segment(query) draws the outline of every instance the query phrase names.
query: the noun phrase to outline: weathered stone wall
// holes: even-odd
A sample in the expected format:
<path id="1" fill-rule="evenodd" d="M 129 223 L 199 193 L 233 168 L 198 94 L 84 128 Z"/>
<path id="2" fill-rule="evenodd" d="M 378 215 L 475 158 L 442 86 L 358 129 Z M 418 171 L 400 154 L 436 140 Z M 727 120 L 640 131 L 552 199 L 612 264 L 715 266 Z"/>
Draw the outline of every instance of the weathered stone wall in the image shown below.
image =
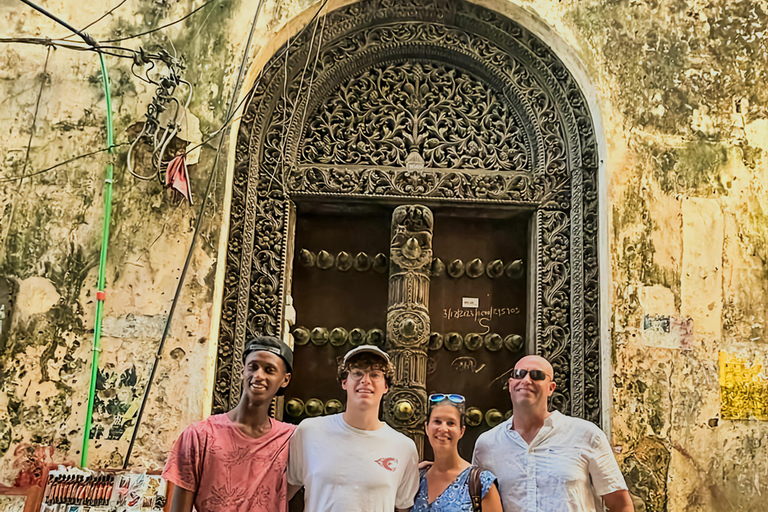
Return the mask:
<path id="1" fill-rule="evenodd" d="M 580 57 L 598 94 L 606 144 L 610 261 L 603 263 L 610 276 L 610 349 L 614 372 L 610 378 L 612 439 L 639 511 L 766 511 L 768 452 L 761 444 L 768 433 L 768 390 L 762 365 L 768 356 L 765 323 L 768 300 L 768 87 L 768 4 L 764 1 L 536 0 L 518 3 L 548 24 Z M 14 298 L 12 314 L 1 320 L 0 479 L 6 484 L 43 462 L 79 460 L 90 367 L 96 271 L 101 228 L 103 156 L 96 156 L 20 182 L 1 182 L 105 145 L 104 102 L 95 55 L 53 50 L 45 67 L 46 48 L 6 44 L 0 58 L 1 117 L 8 129 L 0 133 L 0 300 Z M 124 155 L 117 159 L 114 217 L 107 274 L 108 292 L 96 425 L 102 436 L 91 445 L 93 465 L 120 464 L 131 430 L 118 441 L 120 419 L 135 414 L 191 238 L 193 224 L 213 159 L 214 140 L 190 170 L 196 202 L 192 208 L 171 198 L 159 185 L 136 181 L 124 169 Z M 181 427 L 205 414 L 215 274 L 223 219 L 224 171 L 222 166 L 160 367 L 134 460 L 157 468 Z M 204 137 L 222 122 L 256 1 L 223 0 L 206 7 L 185 22 L 124 45 L 173 48 L 184 60 L 195 88 L 189 137 Z M 131 0 L 88 31 L 102 40 L 140 32 L 174 19 L 202 4 L 198 1 Z M 130 65 L 110 58 L 118 143 L 128 139 L 127 130 L 140 122 L 153 90 L 130 74 Z M 274 38 L 287 21 L 319 1 L 269 1 L 264 6 L 251 51 L 261 63 L 278 45 Z M 3 36 L 61 36 L 66 32 L 16 2 L 0 5 Z M 80 27 L 96 18 L 107 8 L 99 2 L 59 0 L 40 3 Z M 38 93 L 42 93 L 27 167 L 24 163 Z M 489 0 L 483 4 L 504 11 L 511 3 Z"/>
<path id="2" fill-rule="evenodd" d="M 724 0 L 711 2 L 677 1 L 576 2 L 565 8 L 560 19 L 600 91 L 609 150 L 612 356 L 614 368 L 612 426 L 613 440 L 631 489 L 649 511 L 766 511 L 768 453 L 761 445 L 768 432 L 766 373 L 747 379 L 748 370 L 758 371 L 768 355 L 765 325 L 768 302 L 767 145 L 768 3 Z M 744 367 L 727 369 L 725 353 L 741 357 Z M 730 419 L 751 408 L 744 419 Z"/>
<path id="3" fill-rule="evenodd" d="M 105 152 L 23 180 L 14 178 L 34 173 L 65 160 L 106 146 L 105 101 L 96 54 L 31 45 L 3 43 L 0 55 L 0 122 L 7 127 L 0 135 L 0 352 L 0 484 L 27 482 L 42 465 L 54 462 L 79 462 L 90 377 L 95 309 L 95 293 L 103 214 Z M 139 181 L 126 172 L 126 145 L 119 148 L 116 160 L 112 223 L 106 273 L 107 293 L 90 462 L 92 466 L 121 465 L 131 434 L 131 426 L 143 393 L 190 243 L 218 140 L 205 144 L 197 164 L 189 167 L 195 206 L 180 201 L 156 181 Z M 212 194 L 150 398 L 132 463 L 158 469 L 181 428 L 203 417 L 209 407 L 210 339 L 216 265 L 221 228 L 227 148 L 225 144 Z M 184 22 L 143 37 L 122 42 L 122 46 L 155 52 L 163 48 L 185 64 L 183 76 L 195 86 L 189 114 L 182 124 L 184 140 L 198 142 L 221 126 L 233 91 L 234 80 L 258 1 L 216 0 Z M 87 31 L 100 41 L 141 33 L 172 21 L 204 4 L 200 1 L 130 0 Z M 116 144 L 136 136 L 156 88 L 131 75 L 130 60 L 106 57 L 111 78 Z M 1 37 L 64 37 L 67 31 L 21 3 L 0 3 Z M 117 3 L 62 0 L 42 0 L 38 3 L 77 27 L 85 26 Z M 254 53 L 284 19 L 297 13 L 275 2 L 266 2 L 255 35 Z"/>

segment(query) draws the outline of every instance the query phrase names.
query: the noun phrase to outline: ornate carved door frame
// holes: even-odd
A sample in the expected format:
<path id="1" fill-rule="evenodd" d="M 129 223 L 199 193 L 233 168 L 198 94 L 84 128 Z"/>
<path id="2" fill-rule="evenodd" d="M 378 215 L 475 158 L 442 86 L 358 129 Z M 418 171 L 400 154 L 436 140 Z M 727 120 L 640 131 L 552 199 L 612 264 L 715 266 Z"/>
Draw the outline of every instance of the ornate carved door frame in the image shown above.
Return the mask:
<path id="1" fill-rule="evenodd" d="M 259 333 L 280 334 L 284 324 L 285 296 L 290 287 L 294 202 L 311 199 L 433 204 L 465 204 L 533 211 L 532 350 L 552 360 L 561 392 L 554 404 L 561 409 L 596 422 L 600 421 L 597 144 L 589 108 L 576 80 L 551 49 L 524 27 L 491 10 L 459 0 L 366 0 L 335 10 L 319 21 L 320 30 L 308 30 L 290 44 L 290 52 L 273 57 L 261 73 L 240 125 L 235 156 L 228 247 L 213 400 L 213 412 L 228 410 L 239 400 L 242 349 L 246 336 Z"/>

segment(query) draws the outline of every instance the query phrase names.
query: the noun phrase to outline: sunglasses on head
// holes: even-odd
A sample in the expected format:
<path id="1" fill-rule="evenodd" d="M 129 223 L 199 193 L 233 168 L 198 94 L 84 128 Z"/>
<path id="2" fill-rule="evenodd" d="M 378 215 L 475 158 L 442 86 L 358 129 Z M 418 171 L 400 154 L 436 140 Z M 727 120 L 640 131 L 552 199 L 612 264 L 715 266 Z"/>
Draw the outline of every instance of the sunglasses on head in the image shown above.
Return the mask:
<path id="1" fill-rule="evenodd" d="M 531 380 L 536 381 L 541 381 L 545 380 L 548 376 L 544 371 L 540 370 L 514 369 L 511 375 L 511 378 L 517 380 L 522 380 L 526 375 L 530 376 Z"/>
<path id="2" fill-rule="evenodd" d="M 457 405 L 465 403 L 465 397 L 461 395 L 457 394 L 450 394 L 436 393 L 430 395 L 428 399 L 430 403 L 434 404 L 439 403 L 447 399 L 454 404 L 458 404 Z"/>

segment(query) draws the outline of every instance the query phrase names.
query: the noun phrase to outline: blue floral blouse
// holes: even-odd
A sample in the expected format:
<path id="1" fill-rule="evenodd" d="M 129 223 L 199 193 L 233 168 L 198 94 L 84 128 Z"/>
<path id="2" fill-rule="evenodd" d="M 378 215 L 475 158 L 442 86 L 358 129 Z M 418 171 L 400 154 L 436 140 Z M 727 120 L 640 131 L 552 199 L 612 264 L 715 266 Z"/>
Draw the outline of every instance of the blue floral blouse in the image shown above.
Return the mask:
<path id="1" fill-rule="evenodd" d="M 469 491 L 468 480 L 470 468 L 465 469 L 430 505 L 426 475 L 428 468 L 420 470 L 420 482 L 412 512 L 472 512 L 472 505 Z M 484 498 L 496 479 L 495 475 L 489 471 L 482 471 L 480 477 L 482 485 L 482 497 Z"/>

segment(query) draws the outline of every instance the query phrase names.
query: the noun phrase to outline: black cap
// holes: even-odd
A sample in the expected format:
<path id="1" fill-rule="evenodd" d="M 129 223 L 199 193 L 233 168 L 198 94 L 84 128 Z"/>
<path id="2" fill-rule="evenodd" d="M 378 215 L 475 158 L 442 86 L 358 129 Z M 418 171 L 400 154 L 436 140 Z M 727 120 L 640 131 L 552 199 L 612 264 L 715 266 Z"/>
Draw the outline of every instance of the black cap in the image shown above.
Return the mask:
<path id="1" fill-rule="evenodd" d="M 250 353 L 260 351 L 266 351 L 274 354 L 282 358 L 286 365 L 288 373 L 292 372 L 293 358 L 293 351 L 283 341 L 276 337 L 272 336 L 257 336 L 247 341 L 243 352 L 243 363 Z"/>

